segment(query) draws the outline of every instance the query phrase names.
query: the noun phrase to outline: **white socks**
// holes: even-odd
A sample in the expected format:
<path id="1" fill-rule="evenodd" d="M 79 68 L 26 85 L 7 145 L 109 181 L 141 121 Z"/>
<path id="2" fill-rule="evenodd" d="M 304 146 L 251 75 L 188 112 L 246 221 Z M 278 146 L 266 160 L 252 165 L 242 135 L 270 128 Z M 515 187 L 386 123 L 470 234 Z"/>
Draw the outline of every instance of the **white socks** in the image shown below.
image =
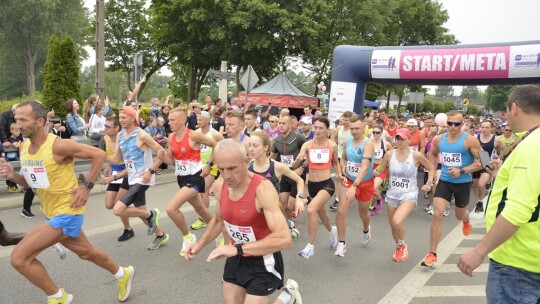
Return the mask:
<path id="1" fill-rule="evenodd" d="M 119 267 L 119 269 L 117 273 L 113 276 L 117 279 L 121 279 L 124 275 L 124 269 L 121 267 Z"/>

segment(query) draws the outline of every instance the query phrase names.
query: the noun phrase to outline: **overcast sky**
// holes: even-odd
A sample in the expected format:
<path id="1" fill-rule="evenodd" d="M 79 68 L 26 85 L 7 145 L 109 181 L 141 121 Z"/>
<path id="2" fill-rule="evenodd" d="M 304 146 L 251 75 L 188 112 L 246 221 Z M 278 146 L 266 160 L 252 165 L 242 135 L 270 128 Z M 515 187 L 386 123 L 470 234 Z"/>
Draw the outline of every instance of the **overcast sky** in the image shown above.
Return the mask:
<path id="1" fill-rule="evenodd" d="M 540 40 L 540 0 L 438 0 L 448 12 L 449 19 L 445 26 L 462 44 L 493 43 L 498 43 L 535 40 Z M 95 53 L 93 49 L 89 49 L 90 58 L 83 65 L 95 64 Z M 94 10 L 95 0 L 85 0 L 85 4 L 89 9 Z M 462 89 L 456 87 L 456 94 Z"/>

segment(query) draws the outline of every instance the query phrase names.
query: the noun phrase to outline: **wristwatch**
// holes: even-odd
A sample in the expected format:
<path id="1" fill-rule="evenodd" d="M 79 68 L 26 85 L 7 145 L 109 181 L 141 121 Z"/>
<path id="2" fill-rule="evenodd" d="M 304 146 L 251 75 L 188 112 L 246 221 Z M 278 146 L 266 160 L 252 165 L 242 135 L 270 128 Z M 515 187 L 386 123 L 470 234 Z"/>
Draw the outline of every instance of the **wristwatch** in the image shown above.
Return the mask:
<path id="1" fill-rule="evenodd" d="M 235 246 L 237 250 L 237 256 L 242 256 L 244 255 L 242 247 L 243 245 L 243 243 L 236 243 Z"/>
<path id="2" fill-rule="evenodd" d="M 156 171 L 150 168 L 148 171 L 152 174 L 155 174 L 156 172 Z"/>
<path id="3" fill-rule="evenodd" d="M 214 164 L 213 162 L 209 161 L 207 163 L 208 166 L 212 167 Z"/>
<path id="4" fill-rule="evenodd" d="M 461 175 L 465 174 L 465 171 L 462 167 L 459 172 L 460 172 L 460 176 Z"/>
<path id="5" fill-rule="evenodd" d="M 115 181 L 117 181 L 118 177 L 117 179 L 117 175 L 113 175 L 114 182 Z"/>
<path id="6" fill-rule="evenodd" d="M 296 197 L 302 199 L 304 199 L 304 195 L 300 193 L 299 194 L 298 193 Z"/>
<path id="7" fill-rule="evenodd" d="M 357 182 L 353 182 L 353 186 L 356 187 L 360 186 L 359 185 Z"/>
<path id="8" fill-rule="evenodd" d="M 86 181 L 82 184 L 84 184 L 84 186 L 91 190 L 92 188 L 93 190 L 94 184 L 93 182 Z"/>
<path id="9" fill-rule="evenodd" d="M 428 181 L 428 183 L 427 181 L 425 185 L 429 186 L 433 186 L 434 185 L 433 181 Z"/>

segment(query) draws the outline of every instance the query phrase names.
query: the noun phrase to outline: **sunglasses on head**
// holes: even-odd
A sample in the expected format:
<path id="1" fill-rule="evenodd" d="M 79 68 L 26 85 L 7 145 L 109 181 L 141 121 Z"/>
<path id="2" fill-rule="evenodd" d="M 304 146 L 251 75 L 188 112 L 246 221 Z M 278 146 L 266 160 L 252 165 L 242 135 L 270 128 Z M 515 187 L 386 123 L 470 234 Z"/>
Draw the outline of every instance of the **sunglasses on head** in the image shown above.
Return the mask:
<path id="1" fill-rule="evenodd" d="M 461 122 L 452 122 L 448 121 L 447 124 L 449 126 L 456 127 L 461 125 L 463 123 Z"/>

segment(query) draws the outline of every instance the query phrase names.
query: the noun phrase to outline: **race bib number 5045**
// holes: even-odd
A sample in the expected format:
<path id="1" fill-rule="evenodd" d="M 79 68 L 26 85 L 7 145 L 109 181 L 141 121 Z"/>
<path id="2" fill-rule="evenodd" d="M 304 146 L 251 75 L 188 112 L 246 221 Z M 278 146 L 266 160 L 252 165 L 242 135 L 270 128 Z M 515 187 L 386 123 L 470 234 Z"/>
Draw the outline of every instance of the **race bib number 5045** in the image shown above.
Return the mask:
<path id="1" fill-rule="evenodd" d="M 452 153 L 442 152 L 442 161 L 443 165 L 450 167 L 461 167 L 462 165 L 462 158 L 461 153 Z"/>

